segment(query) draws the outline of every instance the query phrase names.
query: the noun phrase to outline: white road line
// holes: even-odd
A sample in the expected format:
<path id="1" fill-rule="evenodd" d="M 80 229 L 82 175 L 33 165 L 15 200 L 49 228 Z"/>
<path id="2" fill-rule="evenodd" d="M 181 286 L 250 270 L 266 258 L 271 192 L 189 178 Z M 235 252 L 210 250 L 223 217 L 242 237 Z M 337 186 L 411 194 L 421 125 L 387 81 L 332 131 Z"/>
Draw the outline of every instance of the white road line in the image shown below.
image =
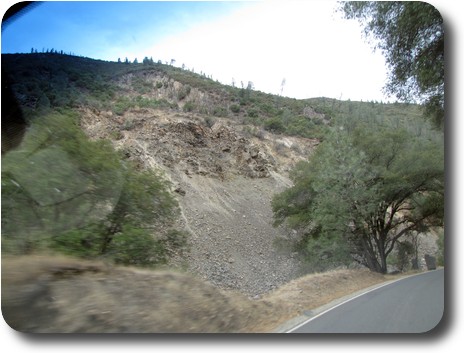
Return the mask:
<path id="1" fill-rule="evenodd" d="M 285 332 L 286 333 L 291 333 L 301 327 L 332 310 L 357 298 L 374 291 L 384 287 L 395 283 L 408 278 L 415 276 L 423 275 L 428 273 L 430 272 L 426 272 L 418 274 L 417 274 L 404 277 L 401 278 L 396 280 L 385 283 L 377 287 L 371 289 L 365 292 L 361 293 L 338 304 L 312 317 L 296 326 L 290 330 Z"/>

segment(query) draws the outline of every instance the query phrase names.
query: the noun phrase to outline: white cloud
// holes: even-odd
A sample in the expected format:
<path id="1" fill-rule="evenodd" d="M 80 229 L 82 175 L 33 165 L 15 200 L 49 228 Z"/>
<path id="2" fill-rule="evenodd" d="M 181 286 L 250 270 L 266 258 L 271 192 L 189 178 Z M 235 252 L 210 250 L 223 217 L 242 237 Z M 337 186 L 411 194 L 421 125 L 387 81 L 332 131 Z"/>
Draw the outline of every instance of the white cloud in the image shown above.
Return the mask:
<path id="1" fill-rule="evenodd" d="M 355 21 L 342 20 L 339 14 L 334 13 L 336 2 L 322 1 L 293 1 L 277 2 L 265 1 L 246 5 L 220 18 L 198 24 L 188 31 L 166 37 L 148 50 L 153 56 L 166 62 L 175 57 L 177 66 L 184 64 L 198 72 L 202 71 L 223 83 L 230 84 L 233 77 L 237 83 L 252 81 L 256 89 L 272 93 L 279 93 L 282 79 L 286 78 L 284 95 L 299 98 L 306 98 L 320 96 L 357 100 L 385 100 L 381 93 L 385 78 L 385 66 L 383 58 L 379 53 L 373 54 L 371 49 L 361 37 L 361 29 Z"/>

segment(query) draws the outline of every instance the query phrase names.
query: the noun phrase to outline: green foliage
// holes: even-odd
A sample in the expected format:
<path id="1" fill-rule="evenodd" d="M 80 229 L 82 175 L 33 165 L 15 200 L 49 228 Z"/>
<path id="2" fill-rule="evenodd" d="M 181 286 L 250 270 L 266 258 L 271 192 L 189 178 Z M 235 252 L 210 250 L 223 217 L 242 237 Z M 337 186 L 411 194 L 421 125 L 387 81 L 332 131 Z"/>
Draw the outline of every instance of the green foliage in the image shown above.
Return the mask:
<path id="1" fill-rule="evenodd" d="M 251 118 L 258 118 L 259 116 L 259 110 L 255 108 L 250 108 L 247 112 L 247 116 Z"/>
<path id="2" fill-rule="evenodd" d="M 186 102 L 183 108 L 184 113 L 185 112 L 189 112 L 193 111 L 196 107 L 196 105 L 193 101 L 190 101 Z"/>
<path id="3" fill-rule="evenodd" d="M 155 239 L 152 234 L 146 230 L 132 225 L 126 222 L 121 230 L 121 231 L 114 235 L 106 251 L 106 256 L 111 258 L 116 263 L 126 265 L 149 266 L 164 264 L 167 262 L 166 248 L 162 241 Z"/>
<path id="4" fill-rule="evenodd" d="M 240 111 L 240 105 L 236 104 L 231 104 L 229 108 L 231 112 L 236 113 L 234 114 L 238 114 Z"/>
<path id="5" fill-rule="evenodd" d="M 114 114 L 119 115 L 123 115 L 127 111 L 136 107 L 141 108 L 149 108 L 153 109 L 168 108 L 176 108 L 178 104 L 170 103 L 164 99 L 158 99 L 146 98 L 142 96 L 131 97 L 121 96 L 116 101 L 112 106 L 112 110 Z"/>
<path id="6" fill-rule="evenodd" d="M 12 77 L 12 87 L 27 118 L 35 114 L 39 103 L 44 105 L 46 109 L 73 108 L 84 105 L 99 109 L 111 110 L 118 115 L 123 115 L 129 108 L 178 109 L 177 101 L 182 100 L 184 111 L 225 117 L 229 117 L 229 111 L 242 118 L 245 123 L 250 123 L 260 130 L 268 122 L 268 129 L 275 125 L 280 133 L 311 138 L 323 138 L 328 130 L 327 123 L 333 124 L 334 120 L 342 116 L 355 119 L 362 117 L 369 119 L 388 116 L 399 117 L 407 121 L 422 115 L 421 106 L 408 104 L 374 104 L 374 102 L 346 102 L 325 98 L 300 100 L 267 94 L 253 90 L 251 85 L 242 89 L 224 85 L 190 71 L 159 63 L 140 65 L 127 65 L 64 55 L 48 54 L 23 54 L 17 55 L 7 54 L 2 56 L 4 69 Z M 132 88 L 139 94 L 134 97 L 127 96 L 117 79 L 125 75 L 130 75 Z M 204 93 L 211 99 L 206 103 L 189 100 L 189 92 L 193 88 Z M 167 89 L 166 94 L 170 95 L 170 100 L 149 98 L 145 95 L 163 87 Z M 166 77 L 154 83 L 144 78 L 149 74 Z M 182 88 L 176 93 L 170 89 L 173 81 L 180 82 Z M 309 116 L 305 113 L 306 109 L 319 113 L 318 117 Z M 415 128 L 422 129 L 418 121 Z"/>
<path id="7" fill-rule="evenodd" d="M 178 100 L 182 100 L 186 98 L 190 93 L 191 91 L 191 87 L 189 85 L 185 85 L 183 86 L 182 86 L 180 90 L 179 90 L 177 94 L 177 98 Z"/>
<path id="8" fill-rule="evenodd" d="M 176 215 L 177 203 L 170 192 L 169 189 L 170 184 L 164 179 L 161 173 L 155 170 L 145 171 L 137 171 L 129 165 L 125 173 L 123 185 L 117 202 L 107 220 L 111 221 L 113 226 L 120 226 L 127 221 L 131 221 L 137 224 L 147 225 L 156 222 L 165 221 L 171 219 Z"/>
<path id="9" fill-rule="evenodd" d="M 169 190 L 169 184 L 158 171 L 137 171 L 129 163 L 123 163 L 108 141 L 89 141 L 79 127 L 77 115 L 69 111 L 62 111 L 36 117 L 20 146 L 2 157 L 2 250 L 11 253 L 20 254 L 47 249 L 85 258 L 104 257 L 119 263 L 147 266 L 167 262 L 168 251 L 179 242 L 183 242 L 181 235 L 176 241 L 176 233 L 166 240 L 160 233 L 155 236 L 154 231 L 168 225 L 177 215 L 177 203 Z"/>
<path id="10" fill-rule="evenodd" d="M 271 118 L 273 119 L 266 120 L 264 124 L 264 129 L 271 132 L 276 133 L 281 133 L 285 132 L 286 128 L 285 128 L 284 124 L 281 119 L 275 118 Z"/>
<path id="11" fill-rule="evenodd" d="M 105 107 L 114 96 L 115 88 L 110 78 L 123 69 L 128 70 L 126 66 L 113 63 L 66 55 L 35 53 L 33 54 L 22 54 L 8 55 L 2 54 L 2 70 L 11 77 L 13 89 L 16 93 L 20 104 L 24 107 L 35 109 L 39 107 L 38 103 L 48 105 L 46 99 L 48 99 L 51 108 L 63 107 L 70 108 L 83 104 L 92 105 L 98 104 Z"/>
<path id="12" fill-rule="evenodd" d="M 89 259 L 95 258 L 101 255 L 101 234 L 103 230 L 100 224 L 92 224 L 80 229 L 73 229 L 56 234 L 47 239 L 48 247 L 52 250 L 69 256 L 78 257 Z"/>
<path id="13" fill-rule="evenodd" d="M 338 267 L 351 265 L 352 259 L 349 246 L 340 235 L 320 236 L 315 231 L 306 234 L 293 248 L 302 255 L 306 266 L 305 267 L 307 272 L 318 272 L 327 271 Z"/>
<path id="14" fill-rule="evenodd" d="M 393 249 L 396 242 L 413 230 L 422 231 L 428 226 L 442 224 L 443 206 L 444 162 L 443 142 L 439 143 L 412 135 L 406 130 L 396 130 L 385 128 L 374 128 L 361 122 L 352 122 L 348 130 L 341 126 L 329 134 L 308 163 L 299 163 L 292 174 L 294 186 L 275 197 L 272 202 L 276 225 L 286 221 L 293 227 L 305 227 L 311 236 L 320 239 L 343 237 L 358 261 L 379 272 L 386 272 L 386 259 Z"/>
<path id="15" fill-rule="evenodd" d="M 145 94 L 150 92 L 153 91 L 154 87 L 152 83 L 150 82 L 148 82 L 140 77 L 135 77 L 132 81 L 132 86 L 135 91 L 140 94 Z"/>
<path id="16" fill-rule="evenodd" d="M 219 117 L 226 117 L 228 116 L 228 112 L 226 108 L 221 106 L 215 106 L 213 109 L 213 115 Z"/>
<path id="17" fill-rule="evenodd" d="M 105 200 L 110 204 L 118 198 L 118 188 L 122 182 L 122 173 L 120 161 L 109 143 L 102 141 L 89 142 L 79 127 L 76 115 L 70 111 L 60 113 L 51 113 L 43 117 L 37 117 L 27 133 L 21 146 L 2 157 L 2 234 L 12 237 L 17 235 L 21 247 L 26 248 L 29 241 L 36 236 L 56 234 L 71 227 L 78 227 L 89 222 L 105 217 L 108 212 L 104 206 L 98 207 L 100 200 Z"/>
<path id="18" fill-rule="evenodd" d="M 358 19 L 365 28 L 366 35 L 371 36 L 375 39 L 376 45 L 383 53 L 390 71 L 389 80 L 386 86 L 387 92 L 394 94 L 401 100 L 418 100 L 426 103 L 428 107 L 428 112 L 437 126 L 444 126 L 444 31 L 443 20 L 437 9 L 425 2 L 409 2 L 351 1 L 342 3 L 342 9 L 347 18 Z"/>
<path id="19" fill-rule="evenodd" d="M 183 231 L 180 231 L 176 229 L 170 229 L 166 234 L 163 240 L 166 251 L 169 254 L 178 253 L 182 253 L 187 250 L 189 250 L 189 246 L 188 241 L 189 234 Z"/>
<path id="20" fill-rule="evenodd" d="M 398 241 L 396 245 L 397 252 L 392 255 L 392 259 L 388 262 L 395 266 L 398 270 L 398 271 L 402 272 L 408 269 L 414 256 L 414 247 L 412 243 L 406 240 L 402 241 Z"/>

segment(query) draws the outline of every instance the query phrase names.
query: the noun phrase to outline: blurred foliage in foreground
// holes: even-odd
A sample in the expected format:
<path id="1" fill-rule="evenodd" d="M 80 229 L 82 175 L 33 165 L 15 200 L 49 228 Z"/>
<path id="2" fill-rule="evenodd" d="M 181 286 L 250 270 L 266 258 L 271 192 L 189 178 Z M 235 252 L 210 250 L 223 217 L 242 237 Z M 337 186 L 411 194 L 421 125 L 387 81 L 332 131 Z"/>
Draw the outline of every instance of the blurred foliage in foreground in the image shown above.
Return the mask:
<path id="1" fill-rule="evenodd" d="M 186 235 L 178 230 L 170 230 L 170 223 L 177 215 L 177 204 L 169 190 L 169 185 L 160 173 L 153 171 L 138 171 L 121 158 L 108 141 L 89 141 L 78 125 L 78 116 L 74 112 L 62 109 L 48 113 L 34 120 L 19 147 L 2 156 L 2 252 L 20 254 L 48 250 L 86 258 L 105 258 L 117 263 L 147 266 L 166 263 L 170 254 L 186 245 Z"/>

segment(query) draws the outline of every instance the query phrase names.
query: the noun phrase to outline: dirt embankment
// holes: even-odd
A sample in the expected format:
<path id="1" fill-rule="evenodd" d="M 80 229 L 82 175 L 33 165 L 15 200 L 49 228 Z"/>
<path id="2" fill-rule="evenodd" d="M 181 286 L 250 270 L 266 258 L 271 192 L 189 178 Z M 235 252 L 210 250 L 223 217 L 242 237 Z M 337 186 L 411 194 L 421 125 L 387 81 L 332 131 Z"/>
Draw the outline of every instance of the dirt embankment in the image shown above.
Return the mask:
<path id="1" fill-rule="evenodd" d="M 166 333 L 170 332 L 193 333 L 245 333 L 272 332 L 287 320 L 302 314 L 304 310 L 309 310 L 327 303 L 339 297 L 386 280 L 386 276 L 358 270 L 342 270 L 305 276 L 289 283 L 257 300 L 251 300 L 238 292 L 221 290 L 210 284 L 189 274 L 179 272 L 116 267 L 101 263 L 49 256 L 24 256 L 22 258 L 2 258 L 2 314 L 7 323 L 15 329 L 24 332 L 56 333 L 60 332 L 81 333 Z"/>

